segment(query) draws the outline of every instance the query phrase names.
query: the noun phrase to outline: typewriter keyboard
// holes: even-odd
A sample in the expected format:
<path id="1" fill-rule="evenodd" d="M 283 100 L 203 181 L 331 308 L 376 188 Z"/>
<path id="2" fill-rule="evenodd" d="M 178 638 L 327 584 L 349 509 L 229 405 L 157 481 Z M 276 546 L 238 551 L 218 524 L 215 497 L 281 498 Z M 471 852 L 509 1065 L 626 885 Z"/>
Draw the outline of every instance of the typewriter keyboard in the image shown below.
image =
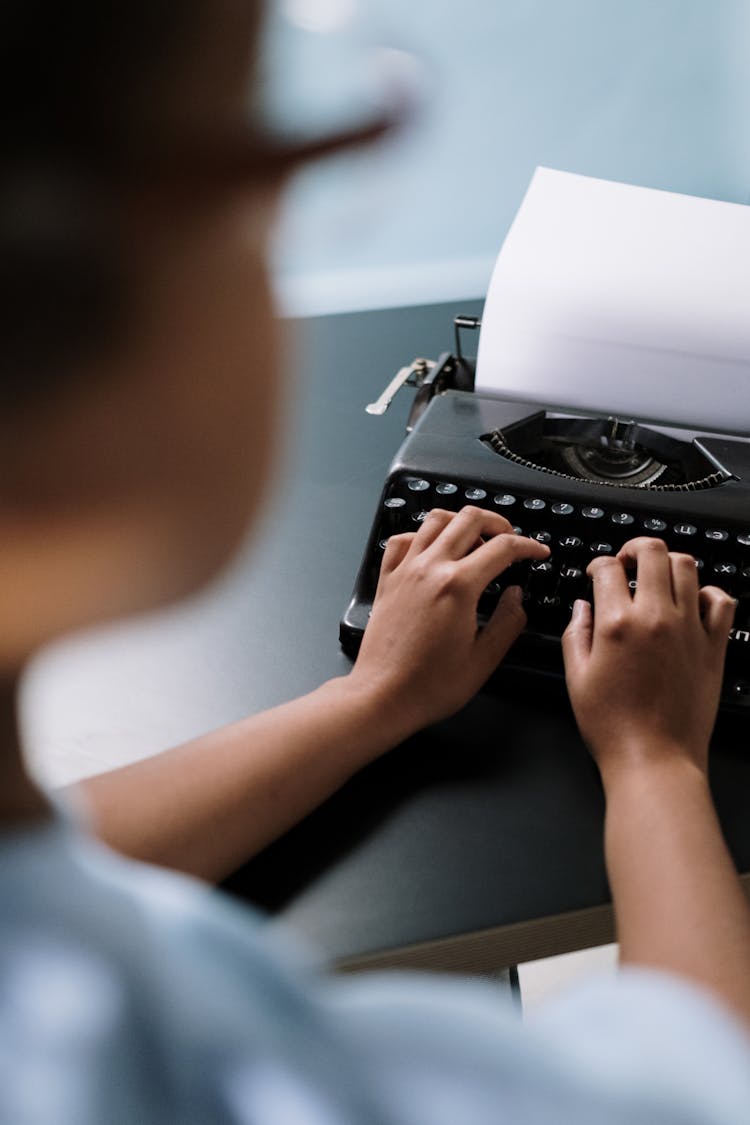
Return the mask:
<path id="1" fill-rule="evenodd" d="M 628 510 L 627 497 L 616 495 L 608 506 L 493 489 L 487 484 L 404 476 L 390 479 L 379 517 L 374 526 L 369 552 L 354 596 L 371 605 L 383 552 L 390 535 L 416 530 L 433 507 L 457 511 L 467 503 L 497 512 L 509 520 L 517 534 L 529 535 L 550 547 L 550 557 L 542 562 L 515 564 L 488 586 L 479 602 L 480 619 L 490 615 L 503 589 L 509 585 L 521 585 L 528 622 L 524 633 L 509 654 L 506 664 L 538 673 L 562 674 L 560 637 L 569 620 L 573 602 L 579 598 L 591 599 L 591 584 L 585 571 L 593 557 L 616 554 L 625 541 L 641 535 L 663 538 L 670 550 L 690 553 L 695 559 L 700 584 L 720 586 L 739 600 L 727 658 L 723 703 L 742 708 L 750 707 L 750 527 L 704 524 L 651 510 Z M 345 618 L 341 630 L 341 642 L 348 651 L 356 649 L 362 631 Z M 631 589 L 636 589 L 636 577 L 631 578 Z"/>

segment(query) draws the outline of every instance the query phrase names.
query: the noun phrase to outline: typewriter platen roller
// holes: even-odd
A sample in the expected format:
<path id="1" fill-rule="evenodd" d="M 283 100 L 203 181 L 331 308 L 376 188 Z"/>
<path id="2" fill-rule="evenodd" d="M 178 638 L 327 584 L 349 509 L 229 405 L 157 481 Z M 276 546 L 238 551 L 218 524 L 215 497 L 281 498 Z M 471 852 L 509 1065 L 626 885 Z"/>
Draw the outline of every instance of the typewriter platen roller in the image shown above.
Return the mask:
<path id="1" fill-rule="evenodd" d="M 528 624 L 502 665 L 535 676 L 563 676 L 560 639 L 576 597 L 592 598 L 586 569 L 593 556 L 616 553 L 627 539 L 648 534 L 695 558 L 701 585 L 719 585 L 739 600 L 729 645 L 722 700 L 723 708 L 750 710 L 750 440 L 642 424 L 632 420 L 581 416 L 481 395 L 473 391 L 473 362 L 462 355 L 460 329 L 480 327 L 475 318 L 456 319 L 456 349 L 433 362 L 421 358 L 402 370 L 370 412 L 381 413 L 401 384 L 417 386 L 405 440 L 392 463 L 376 512 L 350 604 L 340 624 L 340 644 L 351 655 L 355 655 L 368 621 L 384 549 L 390 535 L 415 530 L 433 507 L 456 510 L 469 503 L 504 515 L 519 533 L 539 539 L 552 549 L 548 562 L 515 565 L 488 586 L 478 605 L 479 620 L 486 619 L 507 584 L 522 585 Z M 489 684 L 502 682 L 502 673 Z"/>

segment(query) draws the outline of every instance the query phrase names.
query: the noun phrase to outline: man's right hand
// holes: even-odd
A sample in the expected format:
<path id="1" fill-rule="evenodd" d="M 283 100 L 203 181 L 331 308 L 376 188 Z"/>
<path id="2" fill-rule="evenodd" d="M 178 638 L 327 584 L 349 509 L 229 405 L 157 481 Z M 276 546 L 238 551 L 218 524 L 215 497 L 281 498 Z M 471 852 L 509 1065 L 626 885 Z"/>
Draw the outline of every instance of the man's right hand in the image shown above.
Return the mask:
<path id="1" fill-rule="evenodd" d="M 606 779 L 610 771 L 663 756 L 685 755 L 704 771 L 707 767 L 707 749 L 718 706 L 725 654 L 736 602 L 718 587 L 699 588 L 694 558 L 688 555 L 669 553 L 663 541 L 643 537 L 626 543 L 616 558 L 599 557 L 590 564 L 595 611 L 585 602 L 577 602 L 569 625 L 562 640 L 569 694 L 581 732 Z M 637 570 L 637 589 L 632 597 L 628 583 L 632 568 Z"/>

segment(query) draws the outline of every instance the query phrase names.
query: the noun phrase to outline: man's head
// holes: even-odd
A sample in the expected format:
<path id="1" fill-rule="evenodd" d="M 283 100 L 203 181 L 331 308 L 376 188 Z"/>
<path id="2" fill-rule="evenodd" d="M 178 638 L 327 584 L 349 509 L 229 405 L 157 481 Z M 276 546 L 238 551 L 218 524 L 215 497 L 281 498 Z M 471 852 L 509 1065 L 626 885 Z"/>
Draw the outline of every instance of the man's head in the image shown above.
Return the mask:
<path id="1" fill-rule="evenodd" d="M 77 624 L 142 608 L 181 595 L 214 573 L 235 546 L 259 501 L 271 457 L 277 396 L 277 354 L 264 254 L 282 173 L 264 175 L 260 158 L 246 177 L 227 175 L 223 160 L 233 141 L 250 135 L 254 56 L 260 18 L 259 4 L 249 0 L 121 0 L 106 5 L 18 0 L 0 14 L 0 84 L 5 107 L 0 128 L 0 438 L 0 667 L 9 670 L 40 642 Z"/>

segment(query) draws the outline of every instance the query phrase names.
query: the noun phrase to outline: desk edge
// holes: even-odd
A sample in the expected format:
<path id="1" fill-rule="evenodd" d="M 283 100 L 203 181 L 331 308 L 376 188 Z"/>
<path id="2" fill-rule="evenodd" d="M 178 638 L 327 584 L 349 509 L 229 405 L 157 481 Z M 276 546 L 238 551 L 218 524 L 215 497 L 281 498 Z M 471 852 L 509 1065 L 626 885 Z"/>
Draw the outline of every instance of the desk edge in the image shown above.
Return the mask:
<path id="1" fill-rule="evenodd" d="M 475 975 L 492 972 L 530 961 L 611 943 L 616 940 L 613 909 L 610 903 L 601 906 L 563 913 L 432 941 L 385 950 L 364 956 L 337 960 L 333 966 L 337 972 L 346 973 L 374 970 L 407 969 Z M 750 899 L 750 873 L 740 876 L 745 892 Z"/>

